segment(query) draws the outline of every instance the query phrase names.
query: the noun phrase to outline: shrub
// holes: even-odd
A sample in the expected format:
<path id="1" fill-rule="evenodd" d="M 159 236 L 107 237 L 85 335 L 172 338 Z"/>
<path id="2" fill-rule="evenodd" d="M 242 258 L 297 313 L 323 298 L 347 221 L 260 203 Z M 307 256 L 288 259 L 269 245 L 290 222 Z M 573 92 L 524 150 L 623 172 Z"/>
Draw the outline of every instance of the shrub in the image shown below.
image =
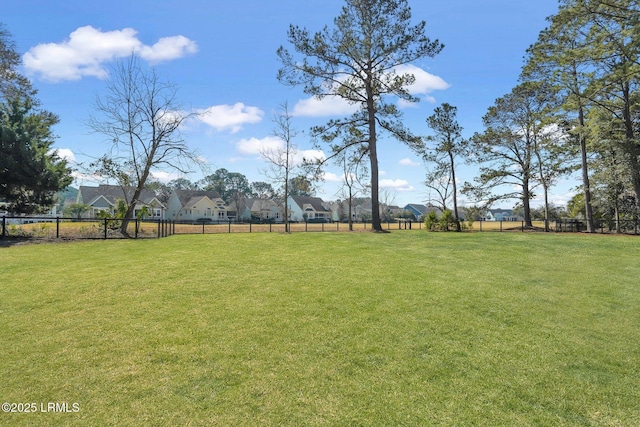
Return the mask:
<path id="1" fill-rule="evenodd" d="M 439 222 L 439 227 L 441 231 L 449 231 L 449 227 L 452 226 L 455 228 L 456 223 L 455 219 L 451 210 L 447 209 L 445 209 L 440 217 Z"/>
<path id="2" fill-rule="evenodd" d="M 425 220 L 425 226 L 427 231 L 435 231 L 437 227 L 439 222 L 437 214 L 435 211 L 431 211 L 426 215 Z"/>

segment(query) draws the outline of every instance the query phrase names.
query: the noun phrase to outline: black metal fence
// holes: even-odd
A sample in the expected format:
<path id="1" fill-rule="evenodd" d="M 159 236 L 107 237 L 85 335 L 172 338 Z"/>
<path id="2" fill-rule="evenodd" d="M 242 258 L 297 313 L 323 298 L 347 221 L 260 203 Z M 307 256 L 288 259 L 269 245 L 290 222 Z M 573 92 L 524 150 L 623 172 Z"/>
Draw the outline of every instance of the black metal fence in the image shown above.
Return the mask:
<path id="1" fill-rule="evenodd" d="M 636 235 L 640 234 L 640 220 L 617 220 L 609 219 L 607 220 L 595 220 L 595 232 L 606 234 L 610 234 L 614 233 L 619 234 L 631 234 Z M 555 231 L 562 232 L 585 232 L 587 229 L 587 224 L 585 220 L 569 219 L 563 219 L 555 221 Z"/>
<path id="2" fill-rule="evenodd" d="M 182 222 L 172 221 L 168 223 L 168 234 L 206 234 L 239 233 L 276 232 L 283 233 L 287 231 L 284 223 L 264 222 L 250 222 L 216 221 L 198 223 L 190 222 Z M 288 232 L 336 232 L 349 231 L 349 224 L 344 222 L 324 222 L 311 220 L 306 222 L 292 222 L 288 224 Z M 396 221 L 382 223 L 382 228 L 389 230 L 419 230 L 423 228 L 423 223 L 418 221 Z M 363 231 L 370 230 L 372 226 L 370 222 L 353 222 L 351 228 L 354 231 Z"/>
<path id="3" fill-rule="evenodd" d="M 122 219 L 85 219 L 57 217 L 37 217 L 2 216 L 0 220 L 0 238 L 53 239 L 82 239 L 161 238 L 176 234 L 213 234 L 230 233 L 285 232 L 285 224 L 277 223 L 235 222 L 231 221 L 209 222 L 179 222 L 167 220 L 130 220 L 125 235 L 121 231 Z M 640 235 L 640 220 L 596 220 L 596 232 L 604 234 L 620 233 Z M 491 232 L 522 231 L 531 230 L 520 221 L 477 221 L 470 225 L 466 224 L 465 229 L 470 231 Z M 332 232 L 349 231 L 349 224 L 341 222 L 309 222 L 289 223 L 289 232 Z M 585 221 L 573 219 L 563 219 L 550 222 L 547 229 L 553 232 L 583 232 L 587 229 Z M 403 220 L 383 223 L 383 230 L 422 230 L 425 223 L 418 221 Z M 352 231 L 365 231 L 371 229 L 371 222 L 358 222 L 352 224 Z M 544 230 L 544 221 L 536 221 L 533 228 Z"/>
<path id="4" fill-rule="evenodd" d="M 156 238 L 168 235 L 168 221 L 156 220 L 147 220 L 133 219 L 129 221 L 125 234 L 121 232 L 122 219 L 97 219 L 33 216 L 2 216 L 0 220 L 0 238 L 58 239 L 107 239 L 130 238 Z"/>
<path id="5" fill-rule="evenodd" d="M 130 220 L 125 235 L 121 231 L 122 219 L 94 219 L 58 217 L 28 216 L 2 216 L 0 220 L 0 238 L 59 239 L 108 239 L 131 238 L 161 238 L 176 234 L 209 234 L 232 233 L 285 232 L 285 224 L 279 223 L 244 222 L 225 221 L 213 222 L 181 222 L 166 220 L 144 220 L 136 219 Z M 309 222 L 289 223 L 289 232 L 315 232 L 348 231 L 350 226 L 346 223 L 334 222 Z M 400 221 L 383 223 L 383 229 L 410 230 L 422 229 L 422 222 L 410 221 Z M 365 222 L 352 223 L 352 230 L 357 231 L 371 230 L 371 223 Z"/>

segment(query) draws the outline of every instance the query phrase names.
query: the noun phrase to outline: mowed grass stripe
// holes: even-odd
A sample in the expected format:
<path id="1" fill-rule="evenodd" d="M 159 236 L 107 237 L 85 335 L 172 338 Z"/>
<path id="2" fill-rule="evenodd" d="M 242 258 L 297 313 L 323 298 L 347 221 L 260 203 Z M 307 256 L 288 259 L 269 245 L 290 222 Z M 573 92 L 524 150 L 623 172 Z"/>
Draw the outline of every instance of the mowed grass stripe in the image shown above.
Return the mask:
<path id="1" fill-rule="evenodd" d="M 384 234 L 356 233 L 177 236 L 160 240 L 87 242 L 10 247 L 0 250 L 3 273 L 0 288 L 0 400 L 10 402 L 79 402 L 81 411 L 73 414 L 0 414 L 0 424 L 23 425 L 111 424 L 132 425 L 639 425 L 640 380 L 639 239 L 627 237 L 514 233 L 461 234 L 416 232 Z"/>

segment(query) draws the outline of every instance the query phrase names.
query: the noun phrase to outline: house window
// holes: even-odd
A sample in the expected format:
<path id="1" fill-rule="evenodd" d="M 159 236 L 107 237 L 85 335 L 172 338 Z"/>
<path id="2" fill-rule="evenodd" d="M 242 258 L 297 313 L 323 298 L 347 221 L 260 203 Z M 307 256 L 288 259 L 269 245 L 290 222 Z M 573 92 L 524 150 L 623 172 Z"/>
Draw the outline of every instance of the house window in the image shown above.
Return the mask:
<path id="1" fill-rule="evenodd" d="M 223 219 L 225 215 L 225 212 L 223 211 L 219 211 L 218 213 L 218 217 L 219 219 Z"/>

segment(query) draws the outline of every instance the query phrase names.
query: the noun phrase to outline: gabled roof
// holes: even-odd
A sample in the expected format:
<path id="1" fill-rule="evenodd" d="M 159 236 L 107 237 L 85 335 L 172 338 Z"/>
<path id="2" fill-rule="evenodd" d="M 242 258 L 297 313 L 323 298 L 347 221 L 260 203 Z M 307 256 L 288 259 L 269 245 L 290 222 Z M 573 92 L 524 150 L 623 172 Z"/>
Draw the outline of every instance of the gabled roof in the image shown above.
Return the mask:
<path id="1" fill-rule="evenodd" d="M 122 199 L 128 201 L 134 196 L 135 189 L 131 187 L 124 189 L 122 187 L 115 185 L 99 185 L 98 187 L 84 186 L 80 186 L 79 191 L 79 197 L 82 203 L 89 205 L 93 204 L 102 197 L 114 206 L 117 204 L 117 200 Z M 155 198 L 160 204 L 160 201 L 156 198 L 156 194 L 153 190 L 143 189 L 139 198 L 139 202 L 145 204 L 150 204 Z"/>
<path id="2" fill-rule="evenodd" d="M 220 196 L 217 192 L 213 191 L 195 190 L 174 190 L 174 192 L 178 198 L 182 207 L 188 206 L 192 206 L 200 200 L 205 197 L 207 197 L 215 203 L 215 200 L 220 198 Z"/>
<path id="3" fill-rule="evenodd" d="M 324 201 L 320 198 L 314 197 L 305 196 L 307 197 L 299 196 L 290 196 L 301 209 L 305 205 L 311 205 L 315 211 L 320 212 L 331 212 L 323 206 Z"/>
<path id="4" fill-rule="evenodd" d="M 419 204 L 408 204 L 403 208 L 406 210 L 412 210 L 419 213 L 423 215 L 425 215 L 427 211 L 427 207 L 425 205 Z"/>
<path id="5" fill-rule="evenodd" d="M 250 198 L 242 198 L 237 201 L 241 209 L 247 209 L 252 212 L 254 212 L 279 206 L 277 202 L 272 199 Z M 232 201 L 227 208 L 235 210 L 236 208 L 236 202 Z"/>

